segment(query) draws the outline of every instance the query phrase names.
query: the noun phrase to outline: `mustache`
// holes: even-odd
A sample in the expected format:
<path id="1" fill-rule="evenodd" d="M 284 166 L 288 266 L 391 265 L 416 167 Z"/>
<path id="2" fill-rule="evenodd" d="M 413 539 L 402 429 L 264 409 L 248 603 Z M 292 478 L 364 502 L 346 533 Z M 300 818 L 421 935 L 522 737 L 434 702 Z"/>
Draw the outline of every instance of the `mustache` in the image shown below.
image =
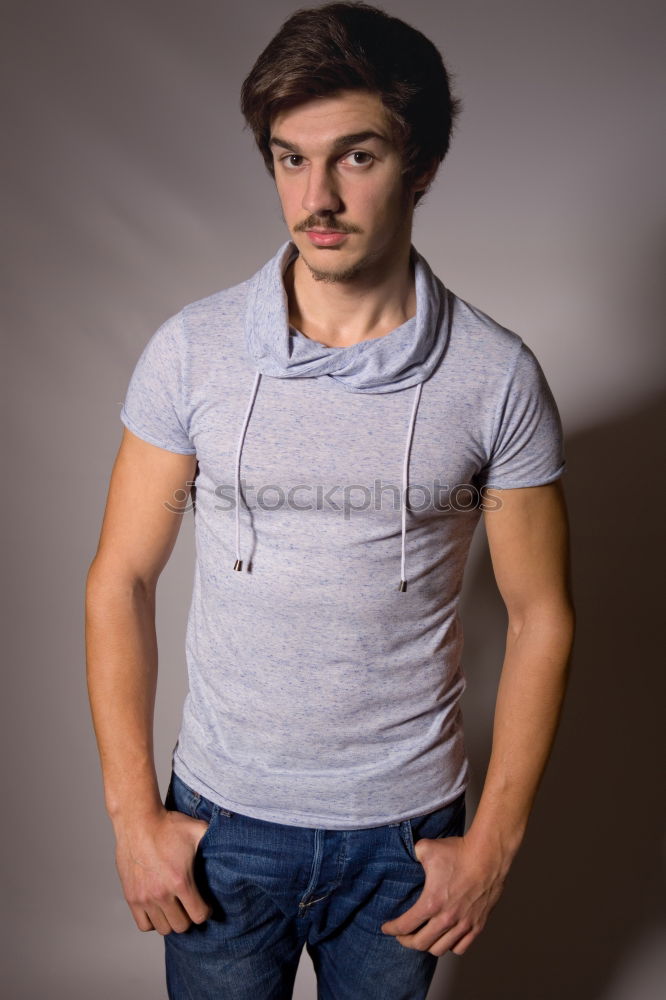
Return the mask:
<path id="1" fill-rule="evenodd" d="M 301 223 L 296 224 L 292 229 L 296 232 L 303 232 L 312 229 L 324 230 L 345 233 L 361 233 L 362 231 L 359 227 L 345 223 L 338 223 L 329 218 L 325 219 L 320 219 L 315 216 L 310 216 Z"/>

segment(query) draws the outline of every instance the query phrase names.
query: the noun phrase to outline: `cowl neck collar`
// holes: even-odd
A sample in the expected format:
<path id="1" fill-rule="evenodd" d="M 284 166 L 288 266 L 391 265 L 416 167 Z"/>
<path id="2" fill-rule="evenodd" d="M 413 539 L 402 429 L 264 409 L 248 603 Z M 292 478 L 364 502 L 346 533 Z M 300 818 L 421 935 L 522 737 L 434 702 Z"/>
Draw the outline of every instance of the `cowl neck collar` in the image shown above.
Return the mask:
<path id="1" fill-rule="evenodd" d="M 245 325 L 246 350 L 254 366 L 261 374 L 279 378 L 329 376 L 350 392 L 380 393 L 397 391 L 420 383 L 431 375 L 443 355 L 448 339 L 448 306 L 446 289 L 412 245 L 411 252 L 415 275 L 416 315 L 383 336 L 341 348 L 331 347 L 312 340 L 290 326 L 287 294 L 284 285 L 284 274 L 299 253 L 293 241 L 287 241 L 269 261 L 250 279 Z"/>

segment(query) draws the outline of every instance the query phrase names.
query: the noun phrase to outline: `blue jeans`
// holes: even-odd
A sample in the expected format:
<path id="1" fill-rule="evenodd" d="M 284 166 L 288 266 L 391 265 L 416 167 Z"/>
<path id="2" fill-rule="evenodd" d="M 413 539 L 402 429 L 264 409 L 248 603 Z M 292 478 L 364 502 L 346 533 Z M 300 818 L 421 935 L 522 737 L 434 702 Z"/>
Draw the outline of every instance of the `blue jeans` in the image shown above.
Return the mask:
<path id="1" fill-rule="evenodd" d="M 465 824 L 465 793 L 452 803 L 429 814 L 380 827 L 356 830 L 330 830 L 279 824 L 228 811 L 194 791 L 172 772 L 164 806 L 210 822 L 194 857 L 194 876 L 200 893 L 212 907 L 212 914 L 203 924 L 191 924 L 185 932 L 164 935 L 167 988 L 169 1000 L 290 1000 L 303 946 L 312 959 L 318 983 L 317 1000 L 424 1000 L 435 971 L 437 955 L 408 948 L 380 930 L 382 924 L 409 909 L 421 894 L 426 875 L 413 850 L 417 839 L 463 835 Z"/>

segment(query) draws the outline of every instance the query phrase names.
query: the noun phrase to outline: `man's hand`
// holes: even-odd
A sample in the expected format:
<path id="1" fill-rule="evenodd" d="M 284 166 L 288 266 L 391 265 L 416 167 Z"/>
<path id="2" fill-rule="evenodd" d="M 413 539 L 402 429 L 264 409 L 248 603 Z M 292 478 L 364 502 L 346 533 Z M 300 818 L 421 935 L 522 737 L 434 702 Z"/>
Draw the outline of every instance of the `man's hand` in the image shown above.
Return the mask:
<path id="1" fill-rule="evenodd" d="M 448 950 L 461 956 L 480 932 L 502 892 L 507 869 L 501 858 L 493 853 L 481 852 L 464 837 L 422 838 L 415 843 L 415 854 L 427 873 L 423 891 L 413 906 L 398 917 L 383 924 L 381 930 L 396 937 L 403 946 L 440 956 Z"/>
<path id="2" fill-rule="evenodd" d="M 206 821 L 190 817 L 178 811 L 163 809 L 160 813 L 139 822 L 116 824 L 116 863 L 125 896 L 138 928 L 143 931 L 157 930 L 162 935 L 187 930 L 191 923 L 203 923 L 211 914 L 211 907 L 201 896 L 196 886 L 193 874 L 193 863 L 198 844 L 208 828 Z"/>

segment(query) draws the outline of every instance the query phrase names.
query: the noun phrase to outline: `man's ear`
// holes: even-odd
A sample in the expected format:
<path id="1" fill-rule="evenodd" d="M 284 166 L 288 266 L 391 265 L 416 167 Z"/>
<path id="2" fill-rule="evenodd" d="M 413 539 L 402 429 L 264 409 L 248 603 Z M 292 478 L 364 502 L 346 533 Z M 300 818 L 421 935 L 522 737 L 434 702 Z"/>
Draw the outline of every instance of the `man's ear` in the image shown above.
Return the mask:
<path id="1" fill-rule="evenodd" d="M 414 180 L 412 184 L 412 188 L 415 193 L 422 191 L 425 192 L 429 187 L 437 173 L 440 164 L 438 160 L 434 160 L 424 168 Z"/>

